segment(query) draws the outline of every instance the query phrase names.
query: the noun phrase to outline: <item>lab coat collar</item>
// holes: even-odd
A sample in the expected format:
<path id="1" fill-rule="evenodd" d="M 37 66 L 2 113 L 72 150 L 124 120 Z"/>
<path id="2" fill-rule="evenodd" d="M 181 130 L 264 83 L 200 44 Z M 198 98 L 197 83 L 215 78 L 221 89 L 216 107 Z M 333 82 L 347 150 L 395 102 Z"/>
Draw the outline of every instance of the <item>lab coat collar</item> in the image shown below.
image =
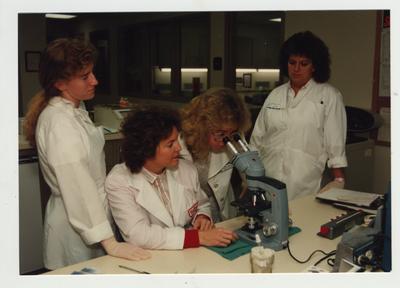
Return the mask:
<path id="1" fill-rule="evenodd" d="M 225 165 L 229 163 L 230 159 L 227 152 L 225 151 L 218 153 L 211 152 L 209 169 L 208 178 L 209 179 L 213 177 L 221 171 Z"/>
<path id="2" fill-rule="evenodd" d="M 294 107 L 299 104 L 311 88 L 315 86 L 316 83 L 312 77 L 305 85 L 301 88 L 296 96 L 292 101 L 292 102 L 290 105 L 290 107 Z M 288 85 L 288 96 L 286 100 L 286 103 L 288 103 L 289 99 L 288 100 L 289 95 L 289 91 L 293 91 L 291 92 L 294 93 L 293 89 L 291 87 L 289 82 Z"/>
<path id="3" fill-rule="evenodd" d="M 88 123 L 92 123 L 92 122 L 85 107 L 85 106 L 82 101 L 80 105 L 77 109 L 71 101 L 60 96 L 54 96 L 56 97 L 52 97 L 49 101 L 49 105 L 56 106 L 54 107 L 59 107 L 63 106 L 63 107 L 67 108 L 67 111 L 78 118 L 83 120 L 83 121 Z"/>
<path id="4" fill-rule="evenodd" d="M 151 184 L 155 184 L 154 183 L 156 180 L 158 176 L 159 175 L 157 175 L 143 167 L 141 173 L 143 173 L 144 178 Z M 165 170 L 161 173 L 164 174 L 165 174 Z"/>
<path id="5" fill-rule="evenodd" d="M 166 207 L 165 207 L 154 188 L 151 184 L 146 178 L 142 172 L 133 175 L 130 179 L 130 185 L 135 188 L 138 192 L 136 199 L 137 203 L 145 209 L 151 214 L 167 225 L 169 227 L 174 227 L 174 222 Z M 176 214 L 175 210 L 176 210 L 180 202 L 179 195 L 182 195 L 183 191 L 183 187 L 179 185 L 171 174 L 169 170 L 166 171 L 167 175 L 168 187 L 170 195 L 171 202 L 171 206 L 174 214 Z"/>
<path id="6" fill-rule="evenodd" d="M 49 101 L 49 105 L 56 106 L 64 106 L 68 107 L 71 112 L 74 108 L 75 108 L 72 102 L 60 96 L 54 96 L 56 97 L 52 97 Z"/>
<path id="7" fill-rule="evenodd" d="M 231 158 L 228 153 L 227 151 L 223 151 L 219 153 L 210 152 L 210 161 L 208 175 L 208 179 L 212 178 L 220 172 L 226 164 L 228 164 Z M 189 151 L 188 150 L 184 140 L 182 136 L 180 134 L 179 141 L 179 142 L 182 148 L 180 155 L 185 159 L 189 159 L 187 160 L 193 161 L 193 159 Z"/>

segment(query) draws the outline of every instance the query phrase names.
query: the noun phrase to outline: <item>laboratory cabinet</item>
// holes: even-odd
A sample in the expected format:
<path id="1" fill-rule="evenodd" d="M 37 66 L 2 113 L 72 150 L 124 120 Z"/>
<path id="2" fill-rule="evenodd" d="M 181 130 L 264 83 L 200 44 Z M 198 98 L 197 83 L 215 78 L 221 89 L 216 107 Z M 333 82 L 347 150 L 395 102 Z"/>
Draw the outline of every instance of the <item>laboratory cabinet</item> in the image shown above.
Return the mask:
<path id="1" fill-rule="evenodd" d="M 361 138 L 359 140 L 347 143 L 345 148 L 348 166 L 344 168 L 345 178 L 345 189 L 363 192 L 374 193 L 374 171 L 374 143 L 373 139 Z M 332 174 L 330 169 L 326 168 L 323 174 L 321 185 L 323 187 L 332 180 Z"/>
<path id="2" fill-rule="evenodd" d="M 39 175 L 39 166 L 36 154 L 32 154 L 30 155 L 20 155 L 19 160 L 19 262 L 20 274 L 27 274 L 41 269 L 44 267 L 42 254 L 43 230 L 43 222 L 42 205 L 40 184 Z"/>
<path id="3" fill-rule="evenodd" d="M 188 68 L 204 68 L 208 67 L 209 63 L 209 20 L 207 16 L 203 15 L 194 18 L 187 19 L 183 19 L 180 26 L 181 48 L 181 67 Z"/>
<path id="4" fill-rule="evenodd" d="M 281 18 L 284 16 L 274 12 L 264 12 L 254 13 L 242 12 L 236 14 L 234 41 L 234 51 L 235 63 L 237 68 L 264 68 L 273 69 L 279 68 L 279 52 L 283 39 L 283 30 L 281 22 L 271 21 L 273 19 Z"/>
<path id="5" fill-rule="evenodd" d="M 348 165 L 345 169 L 345 175 L 346 181 L 345 188 L 348 189 L 358 191 L 374 193 L 374 187 L 373 183 L 374 175 L 374 141 L 370 139 L 365 139 L 358 142 L 351 143 L 346 145 L 346 154 Z"/>

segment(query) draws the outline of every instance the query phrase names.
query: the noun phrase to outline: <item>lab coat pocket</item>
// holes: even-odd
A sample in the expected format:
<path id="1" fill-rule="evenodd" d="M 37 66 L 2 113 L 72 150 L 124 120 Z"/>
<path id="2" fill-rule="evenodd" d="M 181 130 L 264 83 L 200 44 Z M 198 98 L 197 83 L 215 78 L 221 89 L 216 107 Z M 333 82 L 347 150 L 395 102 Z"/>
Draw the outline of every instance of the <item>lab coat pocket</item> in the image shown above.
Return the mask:
<path id="1" fill-rule="evenodd" d="M 310 124 L 315 126 L 319 129 L 322 129 L 324 124 L 324 120 L 325 106 L 326 105 L 323 100 L 319 100 L 321 101 L 314 102 L 310 102 L 310 104 L 309 106 L 311 110 L 309 113 L 309 115 L 313 115 L 312 120 Z"/>
<path id="2" fill-rule="evenodd" d="M 286 109 L 280 105 L 271 103 L 271 104 L 265 106 L 266 119 L 266 123 L 267 130 L 273 129 L 272 130 L 272 131 L 286 129 L 287 115 Z"/>

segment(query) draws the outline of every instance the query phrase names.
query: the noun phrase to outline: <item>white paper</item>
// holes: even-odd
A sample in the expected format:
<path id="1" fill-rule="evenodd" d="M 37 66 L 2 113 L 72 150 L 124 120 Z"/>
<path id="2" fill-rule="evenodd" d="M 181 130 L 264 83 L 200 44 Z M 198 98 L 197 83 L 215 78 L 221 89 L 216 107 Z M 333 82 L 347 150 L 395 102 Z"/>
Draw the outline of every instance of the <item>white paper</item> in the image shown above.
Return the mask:
<path id="1" fill-rule="evenodd" d="M 333 188 L 325 192 L 317 194 L 316 198 L 318 199 L 331 201 L 336 202 L 346 203 L 358 206 L 364 207 L 368 207 L 378 198 L 382 197 L 382 195 L 378 194 L 363 192 L 356 191 L 352 190 Z"/>

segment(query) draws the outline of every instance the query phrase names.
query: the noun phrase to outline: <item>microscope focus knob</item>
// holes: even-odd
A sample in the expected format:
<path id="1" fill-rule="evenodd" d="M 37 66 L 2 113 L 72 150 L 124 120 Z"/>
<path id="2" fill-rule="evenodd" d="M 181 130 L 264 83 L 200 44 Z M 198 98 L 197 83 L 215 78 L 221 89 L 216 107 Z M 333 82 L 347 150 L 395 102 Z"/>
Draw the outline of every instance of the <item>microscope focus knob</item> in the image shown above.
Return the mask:
<path id="1" fill-rule="evenodd" d="M 365 266 L 369 264 L 370 263 L 370 259 L 365 255 L 360 255 L 357 259 L 357 264 L 361 266 Z"/>
<path id="2" fill-rule="evenodd" d="M 272 223 L 273 224 L 268 224 L 264 225 L 262 232 L 263 231 L 264 236 L 268 237 L 272 236 L 276 234 L 278 230 L 278 226 L 276 224 Z"/>

